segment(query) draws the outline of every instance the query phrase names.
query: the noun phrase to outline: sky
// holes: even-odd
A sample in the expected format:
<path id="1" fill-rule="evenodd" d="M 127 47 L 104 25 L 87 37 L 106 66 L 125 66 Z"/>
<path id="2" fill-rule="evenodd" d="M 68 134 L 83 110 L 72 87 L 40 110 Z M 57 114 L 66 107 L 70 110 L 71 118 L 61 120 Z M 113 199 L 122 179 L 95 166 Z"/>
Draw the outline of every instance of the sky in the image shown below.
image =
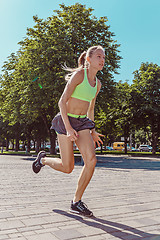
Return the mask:
<path id="1" fill-rule="evenodd" d="M 160 66 L 160 16 L 159 12 L 160 8 L 160 1 L 158 0 L 114 0 L 65 0 L 61 1 L 55 0 L 0 0 L 0 73 L 2 73 L 2 67 L 8 56 L 12 53 L 16 53 L 20 47 L 18 44 L 26 35 L 26 31 L 28 27 L 33 27 L 34 25 L 33 16 L 37 15 L 40 18 L 46 19 L 54 14 L 53 11 L 59 9 L 59 4 L 63 3 L 68 6 L 78 2 L 84 5 L 88 8 L 90 7 L 94 9 L 93 14 L 98 18 L 105 16 L 108 18 L 108 25 L 110 25 L 110 31 L 115 33 L 115 35 L 113 39 L 118 41 L 116 42 L 121 45 L 119 48 L 121 57 L 123 58 L 120 63 L 119 75 L 114 75 L 115 81 L 123 80 L 121 82 L 129 81 L 127 82 L 132 83 L 134 77 L 133 72 L 139 69 L 142 62 L 152 62 Z"/>

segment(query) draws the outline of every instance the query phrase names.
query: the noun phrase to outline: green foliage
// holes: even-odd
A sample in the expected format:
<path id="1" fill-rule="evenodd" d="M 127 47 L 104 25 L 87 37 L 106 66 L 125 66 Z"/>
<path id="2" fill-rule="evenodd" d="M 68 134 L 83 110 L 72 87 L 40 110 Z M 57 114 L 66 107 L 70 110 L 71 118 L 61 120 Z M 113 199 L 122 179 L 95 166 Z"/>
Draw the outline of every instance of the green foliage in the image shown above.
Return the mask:
<path id="1" fill-rule="evenodd" d="M 60 4 L 60 10 L 55 10 L 54 15 L 44 20 L 34 16 L 35 26 L 27 29 L 27 33 L 25 39 L 20 42 L 20 48 L 17 54 L 11 54 L 3 67 L 3 74 L 0 80 L 1 90 L 0 95 L 3 101 L 0 98 L 1 104 L 0 113 L 4 121 L 8 120 L 10 125 L 20 124 L 25 125 L 30 133 L 32 128 L 33 124 L 38 121 L 37 119 L 41 118 L 49 133 L 51 120 L 58 111 L 58 101 L 63 91 L 65 85 L 64 74 L 62 67 L 66 61 L 67 66 L 77 67 L 77 60 L 81 52 L 88 49 L 91 45 L 102 45 L 106 51 L 106 64 L 103 71 L 99 73 L 98 77 L 102 82 L 102 86 L 101 93 L 98 97 L 99 106 L 104 109 L 106 108 L 105 101 L 113 96 L 114 89 L 113 74 L 117 72 L 121 58 L 118 50 L 119 44 L 113 40 L 114 34 L 110 32 L 106 17 L 101 17 L 98 20 L 92 13 L 93 9 L 77 3 L 75 5 L 67 6 Z M 35 124 L 34 129 L 38 130 L 38 126 Z"/>
<path id="2" fill-rule="evenodd" d="M 141 144 L 148 144 L 148 142 L 150 146 L 151 142 L 150 144 L 151 140 L 151 132 L 149 127 L 148 127 L 144 129 L 142 128 L 141 128 L 135 131 L 135 140 L 136 144 L 140 145 Z"/>
<path id="3" fill-rule="evenodd" d="M 156 147 L 158 142 L 158 138 L 160 137 L 160 68 L 157 64 L 149 63 L 142 63 L 140 69 L 135 72 L 134 75 L 134 80 L 132 86 L 132 103 L 134 106 L 134 115 L 138 115 L 137 120 L 139 120 L 139 125 L 142 126 L 150 126 L 152 134 L 152 139 L 153 155 L 156 151 Z"/>
<path id="4" fill-rule="evenodd" d="M 156 64 L 150 63 L 142 63 L 142 64 L 139 70 L 134 73 L 134 78 L 132 87 L 133 89 L 133 94 L 135 89 L 136 93 L 136 95 L 134 99 L 136 105 L 138 109 L 140 105 L 141 107 L 140 109 L 149 115 L 156 114 L 160 115 L 160 107 L 159 109 L 160 103 L 160 67 Z"/>
<path id="5" fill-rule="evenodd" d="M 121 57 L 119 55 L 119 45 L 114 39 L 114 34 L 109 29 L 106 16 L 98 19 L 92 14 L 93 9 L 77 3 L 75 5 L 67 6 L 60 4 L 60 10 L 55 10 L 54 15 L 44 20 L 34 16 L 35 26 L 27 29 L 27 33 L 25 39 L 20 42 L 20 48 L 18 52 L 9 56 L 3 67 L 3 73 L 0 77 L 0 122 L 1 140 L 4 138 L 28 139 L 28 142 L 32 138 L 37 141 L 40 139 L 45 139 L 47 135 L 51 138 L 50 126 L 52 118 L 58 111 L 58 102 L 65 85 L 64 77 L 65 73 L 62 68 L 65 62 L 69 67 L 76 67 L 78 58 L 83 51 L 88 49 L 91 45 L 102 45 L 106 52 L 106 63 L 103 70 L 97 74 L 102 83 L 101 93 L 98 95 L 95 113 L 95 119 L 98 130 L 104 134 L 106 143 L 113 142 L 117 137 L 124 136 L 126 140 L 130 133 L 136 129 L 137 138 L 140 142 L 148 138 L 152 143 L 154 154 L 160 135 L 160 68 L 157 64 L 149 63 L 142 63 L 140 69 L 134 72 L 134 80 L 131 86 L 126 82 L 115 83 L 113 79 L 113 73 L 117 73 Z M 147 132 L 147 137 L 144 136 Z"/>

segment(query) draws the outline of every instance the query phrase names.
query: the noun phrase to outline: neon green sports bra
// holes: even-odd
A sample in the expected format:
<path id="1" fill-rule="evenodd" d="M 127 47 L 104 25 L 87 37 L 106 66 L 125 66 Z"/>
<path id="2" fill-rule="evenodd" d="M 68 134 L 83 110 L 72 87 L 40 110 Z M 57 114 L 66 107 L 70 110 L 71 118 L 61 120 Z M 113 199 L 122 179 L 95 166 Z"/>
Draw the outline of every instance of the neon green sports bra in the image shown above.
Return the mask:
<path id="1" fill-rule="evenodd" d="M 96 83 L 95 87 L 93 87 L 89 84 L 87 76 L 87 69 L 84 69 L 84 78 L 81 84 L 77 85 L 77 86 L 71 96 L 71 97 L 82 100 L 90 102 L 95 96 L 97 91 L 97 77 L 96 79 Z"/>

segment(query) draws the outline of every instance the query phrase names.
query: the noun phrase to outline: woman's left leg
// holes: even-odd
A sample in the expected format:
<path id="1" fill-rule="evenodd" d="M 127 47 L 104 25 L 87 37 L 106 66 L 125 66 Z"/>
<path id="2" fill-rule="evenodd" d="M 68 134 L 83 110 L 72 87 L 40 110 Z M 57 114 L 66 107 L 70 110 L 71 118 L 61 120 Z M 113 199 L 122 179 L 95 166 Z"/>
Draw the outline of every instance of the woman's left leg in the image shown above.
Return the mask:
<path id="1" fill-rule="evenodd" d="M 76 144 L 80 151 L 82 155 L 84 163 L 84 166 L 80 175 L 79 178 L 77 187 L 73 201 L 77 203 L 80 199 L 81 200 L 83 194 L 91 179 L 93 175 L 94 171 L 97 161 L 95 153 L 95 149 L 93 140 L 89 129 L 87 129 L 78 132 L 79 136 L 77 142 L 76 140 Z"/>

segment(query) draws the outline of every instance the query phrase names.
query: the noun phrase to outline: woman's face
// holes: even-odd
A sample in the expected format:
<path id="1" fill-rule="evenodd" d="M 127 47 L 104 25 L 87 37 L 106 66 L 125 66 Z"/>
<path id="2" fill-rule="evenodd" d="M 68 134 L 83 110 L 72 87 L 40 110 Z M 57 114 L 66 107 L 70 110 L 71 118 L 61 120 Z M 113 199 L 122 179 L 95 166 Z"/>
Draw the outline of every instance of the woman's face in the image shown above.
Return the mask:
<path id="1" fill-rule="evenodd" d="M 96 71 L 101 71 L 103 69 L 105 62 L 105 54 L 103 50 L 102 49 L 98 49 L 94 51 L 92 55 L 89 59 L 90 66 L 95 68 L 98 70 Z"/>

